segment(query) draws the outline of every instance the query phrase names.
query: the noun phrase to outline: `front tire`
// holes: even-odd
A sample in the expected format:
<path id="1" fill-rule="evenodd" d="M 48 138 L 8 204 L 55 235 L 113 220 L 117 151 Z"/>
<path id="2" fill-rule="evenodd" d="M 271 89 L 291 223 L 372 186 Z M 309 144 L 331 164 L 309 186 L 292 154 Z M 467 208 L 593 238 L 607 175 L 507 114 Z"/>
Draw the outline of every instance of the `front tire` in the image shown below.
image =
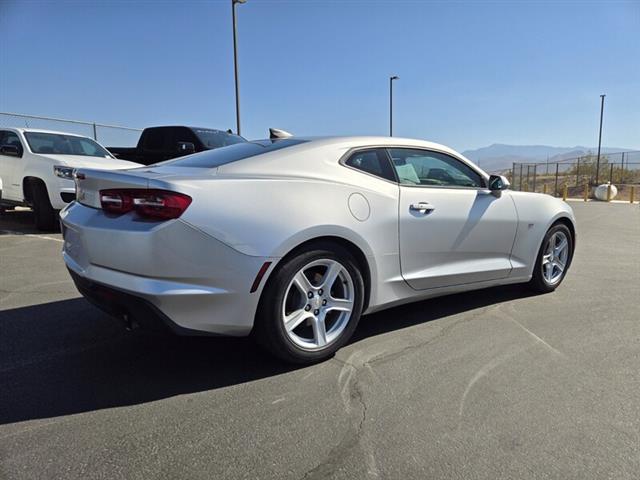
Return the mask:
<path id="1" fill-rule="evenodd" d="M 32 181 L 29 185 L 31 196 L 32 205 L 34 213 L 36 228 L 41 231 L 48 231 L 55 230 L 58 223 L 58 215 L 56 211 L 52 206 L 47 191 L 46 186 L 40 181 L 34 182 Z"/>
<path id="2" fill-rule="evenodd" d="M 254 334 L 259 343 L 271 353 L 287 362 L 309 364 L 329 358 L 350 339 L 358 323 L 364 303 L 365 289 L 363 278 L 356 261 L 348 251 L 338 245 L 328 244 L 318 244 L 287 259 L 280 265 L 269 280 L 262 295 L 257 314 Z"/>
<path id="3" fill-rule="evenodd" d="M 573 252 L 573 237 L 570 230 L 566 225 L 560 223 L 552 226 L 547 232 L 542 242 L 535 264 L 532 278 L 529 284 L 533 290 L 542 293 L 548 293 L 554 291 L 562 282 L 567 272 L 572 260 Z"/>

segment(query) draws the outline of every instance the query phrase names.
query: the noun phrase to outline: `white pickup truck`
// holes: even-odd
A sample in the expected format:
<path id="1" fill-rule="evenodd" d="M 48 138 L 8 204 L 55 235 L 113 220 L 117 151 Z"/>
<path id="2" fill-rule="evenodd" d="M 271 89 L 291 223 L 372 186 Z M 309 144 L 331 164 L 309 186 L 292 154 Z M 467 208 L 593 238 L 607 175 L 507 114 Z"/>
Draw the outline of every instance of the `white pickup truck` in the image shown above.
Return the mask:
<path id="1" fill-rule="evenodd" d="M 73 134 L 27 128 L 0 128 L 0 179 L 2 179 L 2 193 L 0 199 L 0 213 L 16 206 L 30 206 L 34 211 L 36 227 L 41 230 L 50 230 L 56 228 L 58 221 L 58 211 L 75 199 L 75 184 L 72 173 L 75 168 L 88 168 L 110 170 L 135 168 L 142 166 L 137 163 L 116 159 L 102 146 L 90 138 Z"/>

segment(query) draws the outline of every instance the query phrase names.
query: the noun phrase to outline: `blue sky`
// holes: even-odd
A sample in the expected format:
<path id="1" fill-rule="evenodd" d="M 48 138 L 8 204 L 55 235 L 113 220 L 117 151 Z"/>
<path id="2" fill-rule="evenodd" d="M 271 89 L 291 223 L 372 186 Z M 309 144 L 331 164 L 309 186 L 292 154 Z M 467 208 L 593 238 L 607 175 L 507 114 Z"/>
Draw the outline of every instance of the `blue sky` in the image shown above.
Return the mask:
<path id="1" fill-rule="evenodd" d="M 603 145 L 640 149 L 640 1 L 473 2 L 391 1 L 250 0 L 238 9 L 242 134 L 249 138 L 263 138 L 271 125 L 303 135 L 350 134 L 388 134 L 388 75 L 400 75 L 395 87 L 394 133 L 398 136 L 425 138 L 463 150 L 495 143 L 594 146 L 597 142 L 600 93 L 607 93 Z M 0 0 L 0 109 L 141 127 L 159 124 L 186 124 L 235 129 L 230 1 L 95 2 Z"/>

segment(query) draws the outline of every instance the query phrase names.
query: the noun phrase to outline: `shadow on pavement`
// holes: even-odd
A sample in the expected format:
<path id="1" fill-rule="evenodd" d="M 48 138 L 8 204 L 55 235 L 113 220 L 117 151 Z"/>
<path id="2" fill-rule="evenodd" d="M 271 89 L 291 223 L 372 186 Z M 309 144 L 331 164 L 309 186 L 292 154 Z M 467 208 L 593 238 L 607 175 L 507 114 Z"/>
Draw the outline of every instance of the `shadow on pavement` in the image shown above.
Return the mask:
<path id="1" fill-rule="evenodd" d="M 33 214 L 32 210 L 24 208 L 0 212 L 0 235 L 7 234 L 34 234 L 59 233 L 59 226 L 55 230 L 43 231 L 38 230 L 35 226 Z"/>
<path id="2" fill-rule="evenodd" d="M 150 335 L 142 331 L 126 332 L 118 321 L 108 317 L 81 298 L 0 311 L 0 424 L 72 414 L 106 408 L 138 404 L 178 395 L 210 390 L 286 373 L 299 367 L 282 363 L 263 352 L 249 339 Z M 429 300 L 396 308 L 365 317 L 361 321 L 353 341 L 396 330 L 508 300 L 529 296 L 528 290 L 520 286 L 508 286 Z"/>

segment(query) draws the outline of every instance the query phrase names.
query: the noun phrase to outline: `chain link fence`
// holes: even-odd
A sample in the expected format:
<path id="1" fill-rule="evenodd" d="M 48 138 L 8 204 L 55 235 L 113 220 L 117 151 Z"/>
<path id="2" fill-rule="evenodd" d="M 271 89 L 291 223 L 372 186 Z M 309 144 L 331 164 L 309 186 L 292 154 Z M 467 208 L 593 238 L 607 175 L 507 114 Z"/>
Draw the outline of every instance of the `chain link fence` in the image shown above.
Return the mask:
<path id="1" fill-rule="evenodd" d="M 141 133 L 142 129 L 120 126 L 103 124 L 95 122 L 73 120 L 6 112 L 0 112 L 0 127 L 31 128 L 51 130 L 82 135 L 92 138 L 105 146 L 131 147 L 136 146 Z"/>
<path id="2" fill-rule="evenodd" d="M 511 183 L 511 188 L 515 190 L 545 193 L 555 196 L 573 198 L 593 198 L 593 188 L 599 184 L 609 183 L 615 186 L 618 192 L 614 200 L 631 200 L 632 193 L 634 201 L 640 198 L 640 150 L 615 153 L 601 154 L 599 165 L 595 154 L 563 160 L 556 162 L 522 163 L 514 162 L 510 171 L 502 173 L 507 175 Z"/>

